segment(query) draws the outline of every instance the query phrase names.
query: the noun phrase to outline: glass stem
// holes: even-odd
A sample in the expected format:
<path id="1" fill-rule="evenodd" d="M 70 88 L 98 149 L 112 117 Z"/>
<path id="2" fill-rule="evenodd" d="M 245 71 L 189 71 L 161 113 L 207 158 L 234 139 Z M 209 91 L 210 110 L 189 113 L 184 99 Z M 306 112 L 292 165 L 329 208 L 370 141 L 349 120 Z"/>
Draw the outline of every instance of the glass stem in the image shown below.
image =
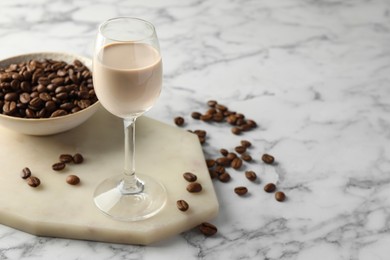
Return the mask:
<path id="1" fill-rule="evenodd" d="M 120 190 L 122 194 L 137 194 L 143 191 L 144 187 L 143 182 L 138 179 L 135 173 L 135 125 L 136 117 L 128 118 L 124 119 L 124 132 L 125 140 L 124 151 L 125 156 L 124 165 L 124 175 L 123 179 L 119 185 Z"/>

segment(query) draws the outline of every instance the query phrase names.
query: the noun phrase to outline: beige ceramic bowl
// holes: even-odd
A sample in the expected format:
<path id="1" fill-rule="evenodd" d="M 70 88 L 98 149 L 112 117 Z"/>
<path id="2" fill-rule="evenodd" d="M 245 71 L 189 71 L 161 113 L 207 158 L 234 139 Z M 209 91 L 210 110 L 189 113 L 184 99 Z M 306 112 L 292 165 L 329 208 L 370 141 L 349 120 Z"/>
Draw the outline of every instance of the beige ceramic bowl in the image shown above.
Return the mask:
<path id="1" fill-rule="evenodd" d="M 95 113 L 99 107 L 99 102 L 97 102 L 87 108 L 75 113 L 63 116 L 53 118 L 33 119 L 19 118 L 0 114 L 0 125 L 16 132 L 29 135 L 40 135 L 38 136 L 57 134 L 71 129 L 83 123 Z M 8 58 L 0 61 L 0 67 L 7 67 L 11 64 L 18 63 L 34 59 L 38 60 L 49 59 L 60 60 L 71 64 L 75 59 L 79 60 L 90 69 L 92 69 L 92 62 L 90 59 L 80 56 L 66 53 L 44 52 L 34 53 L 20 55 Z"/>

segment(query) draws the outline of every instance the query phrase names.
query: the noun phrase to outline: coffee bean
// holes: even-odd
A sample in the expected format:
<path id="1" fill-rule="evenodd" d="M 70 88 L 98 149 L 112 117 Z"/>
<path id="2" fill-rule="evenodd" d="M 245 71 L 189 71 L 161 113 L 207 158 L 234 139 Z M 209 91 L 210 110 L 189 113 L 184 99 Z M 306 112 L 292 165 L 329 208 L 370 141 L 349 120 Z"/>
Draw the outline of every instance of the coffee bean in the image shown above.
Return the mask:
<path id="1" fill-rule="evenodd" d="M 200 232 L 206 236 L 212 236 L 216 234 L 217 232 L 217 227 L 212 224 L 208 223 L 209 222 L 206 222 L 202 223 L 199 227 Z"/>
<path id="2" fill-rule="evenodd" d="M 253 171 L 246 171 L 245 174 L 246 178 L 251 181 L 255 181 L 257 178 L 257 176 L 255 172 Z"/>
<path id="3" fill-rule="evenodd" d="M 30 106 L 34 108 L 40 109 L 43 105 L 44 104 L 43 100 L 42 100 L 38 97 L 34 97 L 29 103 Z"/>
<path id="4" fill-rule="evenodd" d="M 252 129 L 252 127 L 251 126 L 247 124 L 242 124 L 244 125 L 239 126 L 239 129 L 242 131 L 248 131 Z"/>
<path id="5" fill-rule="evenodd" d="M 57 162 L 59 163 L 56 163 L 52 165 L 52 169 L 56 171 L 60 171 L 64 169 L 66 165 L 64 164 L 66 163 L 61 162 Z"/>
<path id="6" fill-rule="evenodd" d="M 66 182 L 71 185 L 76 185 L 80 183 L 80 178 L 78 176 L 74 175 L 69 175 L 68 177 L 67 175 Z"/>
<path id="7" fill-rule="evenodd" d="M 184 118 L 179 116 L 180 117 L 176 117 L 174 120 L 174 121 L 177 126 L 182 126 L 183 125 L 185 121 Z"/>
<path id="8" fill-rule="evenodd" d="M 34 188 L 39 186 L 41 182 L 40 183 L 40 179 L 34 176 L 31 176 L 27 178 L 27 184 L 32 187 L 34 187 Z"/>
<path id="9" fill-rule="evenodd" d="M 243 153 L 241 156 L 241 159 L 247 162 L 248 162 L 252 161 L 252 157 L 248 154 L 247 153 Z"/>
<path id="10" fill-rule="evenodd" d="M 198 137 L 200 143 L 203 144 L 204 144 L 206 140 L 205 137 Z"/>
<path id="11" fill-rule="evenodd" d="M 69 154 L 61 154 L 59 157 L 60 162 L 66 163 L 70 163 L 73 162 L 73 156 Z"/>
<path id="12" fill-rule="evenodd" d="M 223 156 L 227 156 L 228 154 L 228 150 L 222 148 L 221 150 L 220 148 L 220 152 Z"/>
<path id="13" fill-rule="evenodd" d="M 238 156 L 234 153 L 229 153 L 225 156 L 231 161 L 233 160 Z"/>
<path id="14" fill-rule="evenodd" d="M 214 167 L 215 163 L 216 164 L 215 160 L 211 159 L 207 159 L 206 162 L 208 168 L 210 168 Z"/>
<path id="15" fill-rule="evenodd" d="M 241 196 L 245 195 L 248 191 L 248 190 L 247 188 L 243 186 L 239 186 L 239 187 L 234 188 L 234 192 L 238 195 Z"/>
<path id="16" fill-rule="evenodd" d="M 276 188 L 275 184 L 271 183 L 269 183 L 264 186 L 264 191 L 268 192 L 269 193 L 273 192 L 277 189 Z"/>
<path id="17" fill-rule="evenodd" d="M 217 158 L 216 161 L 217 165 L 226 166 L 227 166 L 231 163 L 231 159 L 230 161 L 227 157 L 219 157 L 221 158 Z"/>
<path id="18" fill-rule="evenodd" d="M 225 169 L 223 166 L 218 166 L 220 165 L 216 166 L 214 170 L 217 175 L 219 176 L 224 173 L 225 173 L 226 170 Z"/>
<path id="19" fill-rule="evenodd" d="M 229 109 L 225 106 L 220 104 L 216 104 L 215 107 L 217 109 L 222 112 L 226 111 Z"/>
<path id="20" fill-rule="evenodd" d="M 238 135 L 242 132 L 241 131 L 238 127 L 233 127 L 231 130 L 233 134 Z"/>
<path id="21" fill-rule="evenodd" d="M 65 110 L 61 109 L 59 109 L 55 111 L 51 114 L 50 118 L 51 117 L 58 117 L 63 116 L 68 114 Z"/>
<path id="22" fill-rule="evenodd" d="M 184 200 L 178 200 L 176 203 L 177 207 L 180 211 L 184 211 L 183 212 L 188 210 L 189 208 L 189 207 L 188 203 Z"/>
<path id="23" fill-rule="evenodd" d="M 220 112 L 216 112 L 218 113 L 214 114 L 212 120 L 216 122 L 222 122 L 224 119 L 224 115 Z"/>
<path id="24" fill-rule="evenodd" d="M 28 104 L 29 103 L 31 99 L 30 98 L 30 94 L 29 94 L 25 92 L 21 94 L 20 93 L 19 99 L 20 103 L 24 104 Z"/>
<path id="25" fill-rule="evenodd" d="M 200 119 L 200 118 L 202 114 L 198 112 L 192 112 L 191 117 L 194 119 L 198 119 L 196 120 Z"/>
<path id="26" fill-rule="evenodd" d="M 284 193 L 280 191 L 279 191 L 275 193 L 275 199 L 280 202 L 284 201 L 286 197 Z"/>
<path id="27" fill-rule="evenodd" d="M 237 117 L 234 115 L 229 115 L 226 120 L 229 124 L 234 125 L 236 125 Z"/>
<path id="28" fill-rule="evenodd" d="M 12 101 L 5 101 L 3 107 L 3 113 L 7 115 L 11 115 L 15 113 L 16 111 L 16 102 Z"/>
<path id="29" fill-rule="evenodd" d="M 249 120 L 251 119 L 247 120 L 246 122 L 249 126 L 253 128 L 257 127 L 257 123 L 253 120 Z"/>
<path id="30" fill-rule="evenodd" d="M 200 120 L 207 122 L 211 120 L 213 117 L 211 114 L 205 114 L 200 116 Z"/>
<path id="31" fill-rule="evenodd" d="M 271 164 L 274 163 L 274 157 L 271 155 L 267 154 L 263 154 L 262 157 L 263 162 L 267 164 Z"/>
<path id="32" fill-rule="evenodd" d="M 206 131 L 202 130 L 195 130 L 194 133 L 199 137 L 206 137 L 207 133 Z"/>
<path id="33" fill-rule="evenodd" d="M 21 176 L 23 179 L 26 179 L 31 176 L 31 172 L 29 168 L 27 167 L 26 167 L 22 169 Z"/>
<path id="34" fill-rule="evenodd" d="M 200 183 L 194 182 L 192 182 L 186 186 L 188 187 L 186 188 L 188 192 L 193 193 L 197 193 L 201 191 L 202 191 L 202 185 Z"/>
<path id="35" fill-rule="evenodd" d="M 241 168 L 242 164 L 242 160 L 241 159 L 237 157 L 238 158 L 233 159 L 231 163 L 231 167 L 235 169 L 237 169 Z"/>
<path id="36" fill-rule="evenodd" d="M 206 114 L 208 114 L 213 115 L 217 113 L 217 110 L 214 108 L 209 108 L 211 109 L 207 110 Z"/>
<path id="37" fill-rule="evenodd" d="M 246 151 L 246 147 L 242 146 L 237 146 L 236 148 L 235 146 L 235 151 L 240 154 L 244 153 Z"/>
<path id="38" fill-rule="evenodd" d="M 231 178 L 230 174 L 226 172 L 222 173 L 222 174 L 218 176 L 218 178 L 220 181 L 225 183 L 229 181 Z"/>
<path id="39" fill-rule="evenodd" d="M 208 106 L 211 107 L 215 107 L 217 105 L 217 101 L 213 100 L 209 100 L 207 103 Z"/>
<path id="40" fill-rule="evenodd" d="M 247 148 L 248 148 L 252 145 L 251 142 L 250 142 L 246 140 L 241 140 L 241 145 Z"/>
<path id="41" fill-rule="evenodd" d="M 194 174 L 190 172 L 185 172 L 183 175 L 184 179 L 188 181 L 189 182 L 195 182 L 197 180 L 197 176 Z"/>
<path id="42" fill-rule="evenodd" d="M 73 157 L 73 162 L 76 164 L 81 164 L 84 160 L 83 156 L 79 153 L 76 153 Z"/>
<path id="43" fill-rule="evenodd" d="M 12 93 L 6 93 L 4 97 L 4 100 L 9 101 L 14 101 L 18 100 L 18 94 L 14 92 L 10 92 Z"/>

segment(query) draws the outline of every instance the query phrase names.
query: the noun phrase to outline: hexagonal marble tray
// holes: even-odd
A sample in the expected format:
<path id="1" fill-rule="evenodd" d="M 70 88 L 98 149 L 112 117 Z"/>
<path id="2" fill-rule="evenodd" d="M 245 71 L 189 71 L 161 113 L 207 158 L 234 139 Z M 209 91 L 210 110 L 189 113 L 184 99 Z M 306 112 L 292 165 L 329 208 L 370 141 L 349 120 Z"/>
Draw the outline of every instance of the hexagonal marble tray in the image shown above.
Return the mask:
<path id="1" fill-rule="evenodd" d="M 92 198 L 95 187 L 104 179 L 113 174 L 121 173 L 123 164 L 123 128 L 121 120 L 100 109 L 92 118 L 82 125 L 68 132 L 51 136 L 39 137 L 17 134 L 0 127 L 0 161 L 2 165 L 0 175 L 0 223 L 35 235 L 132 244 L 149 244 L 176 235 L 216 216 L 218 211 L 218 202 L 208 172 L 200 145 L 196 136 L 181 129 L 164 124 L 146 117 L 138 118 L 136 128 L 136 163 L 138 171 L 152 176 L 165 185 L 168 193 L 167 203 L 161 212 L 151 218 L 136 222 L 126 222 L 114 220 L 104 214 L 95 206 Z M 83 154 L 85 161 L 80 165 L 70 164 L 61 172 L 56 172 L 51 169 L 51 165 L 58 161 L 58 156 L 63 153 L 77 153 Z M 195 194 L 186 191 L 187 182 L 183 179 L 182 174 L 187 171 L 195 172 L 203 188 L 202 192 Z M 41 181 L 39 188 L 31 188 L 20 176 L 22 168 L 28 166 Z M 65 178 L 71 174 L 79 175 L 81 181 L 79 185 L 73 186 L 66 183 Z M 179 211 L 176 206 L 177 199 L 185 199 L 191 208 L 186 212 Z"/>

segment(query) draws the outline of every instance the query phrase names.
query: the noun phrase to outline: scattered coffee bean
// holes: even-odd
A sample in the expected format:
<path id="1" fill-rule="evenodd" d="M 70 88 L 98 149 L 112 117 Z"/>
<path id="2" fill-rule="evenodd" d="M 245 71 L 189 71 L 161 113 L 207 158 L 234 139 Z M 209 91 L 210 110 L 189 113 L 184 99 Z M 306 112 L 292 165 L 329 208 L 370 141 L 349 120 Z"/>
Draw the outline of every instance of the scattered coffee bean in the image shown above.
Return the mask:
<path id="1" fill-rule="evenodd" d="M 225 182 L 224 183 L 229 181 L 231 178 L 229 173 L 226 172 L 222 173 L 221 176 L 220 174 L 218 178 L 221 182 Z"/>
<path id="2" fill-rule="evenodd" d="M 69 175 L 68 177 L 67 175 L 66 181 L 68 184 L 72 185 L 76 185 L 81 182 L 80 181 L 80 180 L 78 176 L 74 175 Z"/>
<path id="3" fill-rule="evenodd" d="M 223 156 L 227 156 L 228 154 L 228 150 L 222 148 L 221 150 L 220 148 L 220 152 Z"/>
<path id="4" fill-rule="evenodd" d="M 23 179 L 26 179 L 31 176 L 31 172 L 29 168 L 27 167 L 26 167 L 22 169 L 21 176 Z"/>
<path id="5" fill-rule="evenodd" d="M 217 110 L 214 108 L 209 108 L 211 109 L 207 110 L 206 114 L 208 114 L 213 115 L 217 113 Z"/>
<path id="6" fill-rule="evenodd" d="M 234 191 L 237 195 L 241 196 L 245 195 L 248 191 L 248 190 L 247 188 L 243 186 L 238 186 L 240 187 L 236 187 L 234 190 Z"/>
<path id="7" fill-rule="evenodd" d="M 216 161 L 217 165 L 224 166 L 229 166 L 231 162 L 231 160 L 230 160 L 226 157 L 219 157 L 221 158 L 217 158 Z"/>
<path id="8" fill-rule="evenodd" d="M 201 191 L 202 191 L 202 185 L 200 183 L 196 182 L 192 182 L 186 186 L 188 187 L 186 188 L 188 192 L 193 193 L 197 193 Z"/>
<path id="9" fill-rule="evenodd" d="M 206 236 L 211 236 L 216 234 L 217 232 L 217 227 L 214 225 L 207 222 L 203 222 L 205 223 L 202 223 L 199 227 L 200 232 Z"/>
<path id="10" fill-rule="evenodd" d="M 238 157 L 237 156 L 235 153 L 229 153 L 225 156 L 231 161 L 233 160 Z"/>
<path id="11" fill-rule="evenodd" d="M 275 193 L 275 199 L 280 202 L 284 201 L 286 197 L 284 193 L 280 191 L 279 191 Z"/>
<path id="12" fill-rule="evenodd" d="M 83 156 L 79 153 L 76 153 L 73 157 L 73 162 L 76 164 L 81 164 L 84 160 Z"/>
<path id="13" fill-rule="evenodd" d="M 206 139 L 205 137 L 198 137 L 200 143 L 203 144 L 205 143 Z"/>
<path id="14" fill-rule="evenodd" d="M 196 120 L 200 119 L 200 118 L 202 114 L 198 112 L 192 112 L 191 117 L 194 119 L 198 119 Z"/>
<path id="15" fill-rule="evenodd" d="M 183 175 L 184 179 L 188 181 L 189 182 L 195 182 L 197 180 L 197 176 L 194 174 L 190 172 L 185 172 Z"/>
<path id="16" fill-rule="evenodd" d="M 41 182 L 40 183 L 40 179 L 34 176 L 31 176 L 27 178 L 27 184 L 32 187 L 34 187 L 34 188 L 39 186 Z"/>
<path id="17" fill-rule="evenodd" d="M 177 126 L 182 126 L 183 125 L 185 121 L 184 118 L 179 116 L 180 117 L 176 117 L 174 120 L 174 121 Z"/>
<path id="18" fill-rule="evenodd" d="M 231 130 L 233 134 L 237 135 L 241 134 L 241 132 L 240 128 L 236 127 L 233 127 Z"/>
<path id="19" fill-rule="evenodd" d="M 218 167 L 217 165 L 214 171 L 215 171 L 215 172 L 218 176 L 224 173 L 225 173 L 225 168 L 222 166 L 218 165 Z"/>
<path id="20" fill-rule="evenodd" d="M 235 151 L 240 154 L 244 153 L 245 151 L 246 153 L 246 147 L 242 146 L 237 146 L 236 148 L 235 146 Z"/>
<path id="21" fill-rule="evenodd" d="M 205 130 L 200 130 L 198 129 L 193 132 L 199 137 L 206 137 L 207 133 Z"/>
<path id="22" fill-rule="evenodd" d="M 255 181 L 257 178 L 257 176 L 255 172 L 253 171 L 246 171 L 245 174 L 246 178 L 251 181 Z"/>
<path id="23" fill-rule="evenodd" d="M 226 111 L 229 109 L 225 106 L 220 104 L 216 104 L 215 107 L 217 109 L 221 111 L 222 112 Z"/>
<path id="24" fill-rule="evenodd" d="M 188 210 L 189 208 L 189 207 L 188 203 L 184 200 L 178 200 L 176 203 L 177 207 L 180 211 L 184 211 L 183 212 Z"/>
<path id="25" fill-rule="evenodd" d="M 66 165 L 64 164 L 66 163 L 61 162 L 57 162 L 59 163 L 56 163 L 52 165 L 52 169 L 55 171 L 60 171 L 64 169 Z"/>
<path id="26" fill-rule="evenodd" d="M 269 183 L 264 186 L 264 191 L 268 192 L 269 193 L 273 192 L 277 189 L 276 188 L 275 184 L 271 183 Z"/>
<path id="27" fill-rule="evenodd" d="M 248 154 L 247 153 L 243 153 L 241 156 L 241 159 L 247 162 L 248 162 L 252 161 L 252 157 Z"/>
<path id="28" fill-rule="evenodd" d="M 213 116 L 210 114 L 205 114 L 200 116 L 200 120 L 207 122 L 212 120 Z"/>
<path id="29" fill-rule="evenodd" d="M 208 168 L 210 168 L 214 167 L 215 163 L 216 164 L 215 160 L 211 159 L 207 159 L 206 162 Z"/>
<path id="30" fill-rule="evenodd" d="M 209 107 L 213 107 L 213 108 L 217 105 L 217 101 L 213 100 L 209 100 L 207 103 L 207 104 Z"/>
<path id="31" fill-rule="evenodd" d="M 73 156 L 69 154 L 61 154 L 59 157 L 60 162 L 66 163 L 70 163 L 73 162 Z"/>
<path id="32" fill-rule="evenodd" d="M 251 142 L 250 142 L 246 140 L 241 140 L 241 145 L 247 148 L 249 148 L 251 146 Z"/>
<path id="33" fill-rule="evenodd" d="M 263 154 L 262 157 L 262 161 L 267 164 L 272 164 L 274 161 L 274 157 L 271 155 L 267 154 Z"/>
<path id="34" fill-rule="evenodd" d="M 235 169 L 237 169 L 241 168 L 242 164 L 242 160 L 241 159 L 237 157 L 238 158 L 233 159 L 233 161 L 231 163 L 231 167 Z"/>

